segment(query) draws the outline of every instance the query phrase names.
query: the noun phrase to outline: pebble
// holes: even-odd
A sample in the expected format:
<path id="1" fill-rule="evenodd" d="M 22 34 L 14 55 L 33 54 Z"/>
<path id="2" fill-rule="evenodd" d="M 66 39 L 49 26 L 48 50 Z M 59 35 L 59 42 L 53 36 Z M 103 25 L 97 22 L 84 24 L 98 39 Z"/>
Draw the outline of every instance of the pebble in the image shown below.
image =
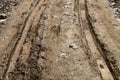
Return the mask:
<path id="1" fill-rule="evenodd" d="M 115 4 L 115 2 L 111 3 L 112 6 L 116 5 Z"/>
<path id="2" fill-rule="evenodd" d="M 67 54 L 64 53 L 60 54 L 60 57 L 66 57 L 66 55 Z"/>
<path id="3" fill-rule="evenodd" d="M 0 23 L 3 24 L 6 22 L 6 16 L 7 18 L 6 14 L 0 14 Z"/>
<path id="4" fill-rule="evenodd" d="M 71 2 L 67 2 L 65 5 L 65 8 L 70 8 L 72 3 Z"/>
<path id="5" fill-rule="evenodd" d="M 59 56 L 61 60 L 66 60 L 68 56 L 67 55 L 66 53 L 61 53 Z"/>
<path id="6" fill-rule="evenodd" d="M 75 49 L 77 49 L 79 47 L 75 44 L 70 44 L 69 47 Z"/>
<path id="7" fill-rule="evenodd" d="M 6 14 L 0 14 L 0 20 L 3 20 L 7 18 Z"/>
<path id="8" fill-rule="evenodd" d="M 1 21 L 0 19 L 0 23 L 5 23 L 6 21 L 6 19 L 2 19 Z"/>
<path id="9" fill-rule="evenodd" d="M 118 19 L 116 20 L 120 22 L 120 19 Z"/>

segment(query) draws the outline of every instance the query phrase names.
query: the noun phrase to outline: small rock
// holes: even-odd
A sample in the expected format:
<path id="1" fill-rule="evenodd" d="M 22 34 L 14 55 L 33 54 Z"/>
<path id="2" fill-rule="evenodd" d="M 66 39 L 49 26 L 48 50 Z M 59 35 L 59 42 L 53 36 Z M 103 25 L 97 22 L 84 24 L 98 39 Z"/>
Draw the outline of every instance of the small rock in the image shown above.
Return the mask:
<path id="1" fill-rule="evenodd" d="M 63 22 L 65 21 L 61 21 L 61 24 L 65 23 Z"/>
<path id="2" fill-rule="evenodd" d="M 70 44 L 69 47 L 75 49 L 77 49 L 78 48 L 76 44 Z"/>
<path id="3" fill-rule="evenodd" d="M 116 20 L 120 22 L 120 19 L 118 19 Z"/>
<path id="4" fill-rule="evenodd" d="M 7 18 L 6 14 L 0 14 L 0 23 L 3 24 L 6 22 L 6 18 Z"/>
<path id="5" fill-rule="evenodd" d="M 4 20 L 0 20 L 0 23 L 5 23 L 6 21 L 6 19 L 2 19 Z"/>
<path id="6" fill-rule="evenodd" d="M 111 3 L 112 6 L 116 5 L 115 4 L 115 2 Z"/>
<path id="7" fill-rule="evenodd" d="M 5 19 L 7 18 L 6 14 L 0 14 L 0 20 Z"/>
<path id="8" fill-rule="evenodd" d="M 60 56 L 67 56 L 65 55 L 67 54 L 64 53 L 60 54 Z"/>
<path id="9" fill-rule="evenodd" d="M 66 60 L 68 56 L 67 55 L 66 53 L 61 53 L 59 56 L 60 60 Z"/>

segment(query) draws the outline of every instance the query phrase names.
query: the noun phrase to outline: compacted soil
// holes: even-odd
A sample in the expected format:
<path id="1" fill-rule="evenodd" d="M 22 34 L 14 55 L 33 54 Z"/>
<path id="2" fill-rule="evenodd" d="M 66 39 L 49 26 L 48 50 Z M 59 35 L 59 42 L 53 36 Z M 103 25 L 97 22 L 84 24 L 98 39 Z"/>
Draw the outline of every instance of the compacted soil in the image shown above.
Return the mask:
<path id="1" fill-rule="evenodd" d="M 120 11 L 119 0 L 0 0 L 0 80 L 120 80 L 120 15 L 119 17 Z"/>

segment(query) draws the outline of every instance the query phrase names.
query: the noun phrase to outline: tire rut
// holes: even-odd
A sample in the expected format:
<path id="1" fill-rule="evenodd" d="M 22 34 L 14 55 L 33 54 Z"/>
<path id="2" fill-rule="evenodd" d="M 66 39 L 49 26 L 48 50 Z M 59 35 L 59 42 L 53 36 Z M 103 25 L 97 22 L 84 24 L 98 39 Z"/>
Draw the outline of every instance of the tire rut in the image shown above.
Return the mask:
<path id="1" fill-rule="evenodd" d="M 38 12 L 35 10 L 44 9 L 44 7 L 43 6 L 45 6 L 45 5 L 47 1 L 44 1 L 43 2 L 39 0 L 39 1 L 37 1 L 37 4 L 35 5 L 35 8 L 34 7 L 32 11 L 30 11 L 29 15 L 28 15 L 28 17 L 26 18 L 25 23 L 22 25 L 26 27 L 23 27 L 23 30 L 21 28 L 22 32 L 20 31 L 19 35 L 21 35 L 21 38 L 20 37 L 18 39 L 21 39 L 17 41 L 19 43 L 15 45 L 17 45 L 10 57 L 9 57 L 9 62 L 8 62 L 8 65 L 9 66 L 8 69 L 5 72 L 3 76 L 4 79 L 5 79 L 5 77 L 7 75 L 8 78 L 8 73 L 11 72 L 14 69 L 14 66 L 17 60 L 17 59 L 19 57 L 19 54 L 22 48 L 22 45 L 24 43 L 24 41 L 27 35 L 27 33 L 29 31 L 29 28 L 31 27 L 31 22 L 33 17 L 34 18 L 36 14 L 35 12 Z M 42 6 L 42 8 L 39 7 Z M 41 15 L 39 14 L 39 15 Z M 22 34 L 22 35 L 21 34 Z M 14 53 L 14 54 L 13 54 Z M 14 60 L 13 60 L 14 59 Z"/>
<path id="2" fill-rule="evenodd" d="M 0 57 L 1 61 L 0 59 L 1 65 L 0 63 L 1 66 L 0 71 L 1 69 L 0 75 L 0 79 L 2 80 L 5 75 L 5 73 L 10 62 L 11 57 L 15 49 L 16 45 L 17 45 L 19 40 L 21 36 L 21 34 L 24 28 L 25 24 L 27 21 L 32 11 L 35 7 L 39 1 L 40 0 L 37 0 L 32 3 L 30 4 L 35 4 L 34 6 L 32 5 L 30 7 L 30 9 L 26 18 L 24 20 L 23 18 L 23 23 L 22 24 L 18 24 L 18 26 L 20 26 L 17 31 L 17 32 L 13 37 L 13 38 L 10 43 L 9 42 L 7 49 L 6 47 L 6 51 L 1 54 L 3 54 L 2 57 L 1 59 Z"/>
<path id="3" fill-rule="evenodd" d="M 102 79 L 107 80 L 118 80 L 118 77 L 117 79 L 115 75 L 111 70 L 110 63 L 109 65 L 106 59 L 103 55 L 103 53 L 106 53 L 102 51 L 100 46 L 97 46 L 100 44 L 97 42 L 96 41 L 97 36 L 93 35 L 94 31 L 93 33 L 93 29 L 91 32 L 91 27 L 89 19 L 87 15 L 88 15 L 87 9 L 86 0 L 81 0 L 80 3 L 80 7 L 81 11 L 80 9 L 81 20 L 82 28 L 85 34 L 86 39 L 88 43 L 87 43 L 89 47 L 90 51 L 91 49 L 91 54 L 90 54 L 93 59 L 95 62 L 94 64 L 97 63 L 99 69 L 102 77 Z M 105 69 L 105 73 L 104 71 Z M 107 77 L 106 75 L 107 73 Z"/>

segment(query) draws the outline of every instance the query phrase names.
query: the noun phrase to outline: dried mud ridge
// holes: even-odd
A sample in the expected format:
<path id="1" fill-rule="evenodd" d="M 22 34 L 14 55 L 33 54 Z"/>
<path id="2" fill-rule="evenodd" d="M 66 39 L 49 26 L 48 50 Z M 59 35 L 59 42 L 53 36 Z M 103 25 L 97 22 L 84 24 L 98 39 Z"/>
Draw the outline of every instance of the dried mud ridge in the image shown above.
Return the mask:
<path id="1" fill-rule="evenodd" d="M 45 55 L 42 55 L 43 52 L 51 51 L 50 48 L 46 47 L 42 42 L 45 38 L 45 34 L 44 33 L 45 29 L 44 27 L 46 26 L 45 22 L 48 18 L 49 17 L 45 15 L 47 14 L 46 12 L 49 7 L 48 3 L 52 3 L 48 1 L 50 0 L 37 0 L 32 3 L 36 4 L 33 6 L 32 4 L 32 10 L 30 10 L 28 15 L 24 21 L 23 20 L 24 23 L 19 26 L 21 26 L 20 28 L 9 45 L 7 50 L 5 54 L 2 58 L 1 60 L 0 69 L 2 70 L 0 73 L 0 80 L 40 80 L 42 79 L 43 69 L 45 69 L 45 67 L 41 64 L 37 63 L 39 59 L 43 61 L 43 64 L 48 60 Z M 81 0 L 80 2 L 77 0 L 75 0 L 75 11 L 79 13 L 77 13 L 79 20 L 79 26 L 81 31 L 80 32 L 80 36 L 82 37 L 81 41 L 82 43 L 83 49 L 87 56 L 89 60 L 93 59 L 93 61 L 96 60 L 96 65 L 98 66 L 101 76 L 104 80 L 108 80 L 108 76 L 109 78 L 109 80 L 119 80 L 118 75 L 119 77 L 119 72 L 120 70 L 118 69 L 114 59 L 112 57 L 112 62 L 110 57 L 109 59 L 107 56 L 108 51 L 104 49 L 104 44 L 101 43 L 98 39 L 96 33 L 95 33 L 91 23 L 91 19 L 88 12 L 86 2 L 85 0 Z M 59 37 L 62 29 L 60 28 L 62 27 L 60 23 L 59 25 L 55 25 L 51 28 L 51 32 L 52 30 L 54 35 L 57 39 Z M 94 54 L 94 50 L 93 52 L 94 49 L 97 53 L 98 54 Z M 107 77 L 104 75 L 106 72 Z M 72 48 L 74 47 L 70 46 L 68 46 Z M 50 63 L 49 63 L 46 65 L 50 65 Z M 105 73 L 103 72 L 106 71 Z"/>

